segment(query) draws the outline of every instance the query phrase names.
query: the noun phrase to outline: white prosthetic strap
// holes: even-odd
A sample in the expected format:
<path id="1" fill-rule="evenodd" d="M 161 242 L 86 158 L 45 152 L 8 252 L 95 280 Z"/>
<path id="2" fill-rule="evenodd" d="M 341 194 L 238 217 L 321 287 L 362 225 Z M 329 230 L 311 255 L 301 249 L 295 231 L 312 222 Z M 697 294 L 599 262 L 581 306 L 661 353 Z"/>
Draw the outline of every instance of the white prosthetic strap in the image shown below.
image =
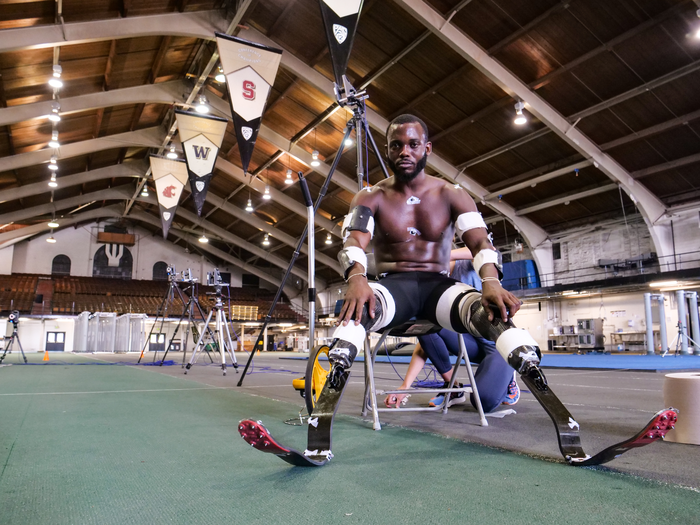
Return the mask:
<path id="1" fill-rule="evenodd" d="M 496 348 L 505 360 L 508 362 L 508 358 L 515 349 L 522 346 L 530 346 L 535 348 L 539 348 L 539 344 L 534 339 L 527 330 L 513 327 L 508 329 L 499 336 L 496 341 Z M 521 351 L 520 357 L 524 360 L 534 360 L 540 362 L 534 349 L 527 352 Z"/>
<path id="2" fill-rule="evenodd" d="M 364 349 L 364 342 L 366 335 L 366 329 L 361 325 L 355 325 L 354 321 L 349 321 L 347 325 L 340 324 L 335 330 L 333 334 L 333 338 L 337 338 L 348 342 L 354 345 L 358 353 Z"/>
<path id="3" fill-rule="evenodd" d="M 381 315 L 373 320 L 373 323 L 368 328 L 372 331 L 377 331 L 388 325 L 394 318 L 396 309 L 394 300 L 387 288 L 377 283 L 369 283 L 369 286 L 374 290 L 376 300 L 380 302 L 381 306 Z M 332 337 L 344 340 L 353 344 L 359 353 L 363 348 L 367 330 L 362 324 L 356 325 L 354 321 L 350 321 L 347 325 L 339 325 L 334 331 Z"/>
<path id="4" fill-rule="evenodd" d="M 457 220 L 455 222 L 455 230 L 460 240 L 462 239 L 462 235 L 467 231 L 477 228 L 482 228 L 487 229 L 487 226 L 484 221 L 481 214 L 478 212 L 467 212 L 458 216 Z"/>
<path id="5" fill-rule="evenodd" d="M 372 327 L 371 326 L 372 331 L 378 331 L 389 325 L 394 318 L 396 311 L 396 306 L 393 297 L 387 288 L 378 283 L 369 282 L 369 286 L 374 290 L 376 300 L 380 302 L 381 306 L 381 314 L 379 318 L 375 318 Z"/>
<path id="6" fill-rule="evenodd" d="M 499 259 L 498 254 L 495 250 L 489 249 L 482 249 L 475 255 L 472 263 L 475 270 L 480 277 L 480 271 L 484 264 L 492 263 L 498 267 L 499 263 Z"/>
<path id="7" fill-rule="evenodd" d="M 456 283 L 446 290 L 439 298 L 436 310 L 436 319 L 441 327 L 460 333 L 470 333 L 468 326 L 463 323 L 467 318 L 470 305 L 475 301 L 480 300 L 481 294 L 474 288 L 462 283 Z M 456 311 L 459 315 L 452 315 Z"/>

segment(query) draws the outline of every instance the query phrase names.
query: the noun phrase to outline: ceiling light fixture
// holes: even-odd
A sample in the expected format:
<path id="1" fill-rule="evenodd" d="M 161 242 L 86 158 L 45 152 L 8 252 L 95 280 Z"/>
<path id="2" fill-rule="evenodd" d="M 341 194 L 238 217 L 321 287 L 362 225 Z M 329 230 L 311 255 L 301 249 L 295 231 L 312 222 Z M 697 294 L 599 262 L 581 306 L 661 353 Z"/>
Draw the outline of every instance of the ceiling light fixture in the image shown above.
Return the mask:
<path id="1" fill-rule="evenodd" d="M 353 145 L 353 140 L 349 137 L 345 139 L 344 143 L 345 147 L 352 147 Z"/>
<path id="2" fill-rule="evenodd" d="M 49 169 L 54 171 L 57 170 L 58 170 L 57 162 L 57 158 L 55 155 L 51 157 L 50 162 L 48 166 Z"/>
<path id="3" fill-rule="evenodd" d="M 54 130 L 52 130 L 51 140 L 49 141 L 48 146 L 51 148 L 56 149 L 60 147 L 60 143 L 58 141 L 58 132 L 55 128 Z"/>
<path id="4" fill-rule="evenodd" d="M 310 164 L 312 167 L 316 167 L 320 166 L 320 161 L 318 160 L 319 156 L 319 152 L 315 149 L 312 153 L 312 160 Z"/>
<path id="5" fill-rule="evenodd" d="M 53 73 L 52 77 L 48 82 L 49 85 L 55 89 L 59 89 L 63 86 L 63 82 L 60 79 L 62 72 L 62 67 L 59 64 L 53 65 Z"/>
<path id="6" fill-rule="evenodd" d="M 53 244 L 57 242 L 55 238 L 54 238 L 52 234 L 50 237 L 46 239 L 46 242 L 49 243 Z"/>
<path id="7" fill-rule="evenodd" d="M 247 202 L 247 204 L 245 208 L 245 211 L 250 213 L 254 211 L 254 207 L 253 209 L 251 198 L 249 198 Z"/>
<path id="8" fill-rule="evenodd" d="M 262 243 L 265 246 L 269 246 L 270 244 L 269 238 L 268 234 L 265 234 L 264 239 Z"/>
<path id="9" fill-rule="evenodd" d="M 271 197 L 269 185 L 266 185 L 265 188 L 264 193 L 262 197 L 265 200 L 269 200 L 273 197 Z"/>
<path id="10" fill-rule="evenodd" d="M 224 83 L 226 80 L 226 78 L 223 72 L 223 70 L 221 66 L 218 69 L 218 71 L 215 77 L 215 80 L 220 83 Z"/>
<path id="11" fill-rule="evenodd" d="M 671 280 L 673 281 L 663 281 L 653 282 L 649 283 L 649 286 L 653 288 L 661 288 L 677 286 L 680 282 L 676 280 Z"/>
<path id="12" fill-rule="evenodd" d="M 519 125 L 523 125 L 527 123 L 527 119 L 523 113 L 523 109 L 525 108 L 525 104 L 521 101 L 518 101 L 515 105 L 516 114 L 516 118 L 514 120 L 514 124 Z"/>
<path id="13" fill-rule="evenodd" d="M 332 240 L 330 232 L 329 234 L 328 232 L 327 237 L 324 244 L 331 245 L 333 241 Z"/>
<path id="14" fill-rule="evenodd" d="M 167 154 L 166 155 L 167 158 L 172 159 L 177 159 L 178 157 L 177 153 L 175 151 L 175 147 L 171 145 L 171 146 Z"/>
<path id="15" fill-rule="evenodd" d="M 292 178 L 292 171 L 291 169 L 287 169 L 286 175 L 285 184 L 290 185 L 294 183 L 293 179 Z"/>
<path id="16" fill-rule="evenodd" d="M 204 233 L 203 233 L 201 237 L 197 240 L 201 243 L 205 244 L 209 242 L 209 240 Z"/>
<path id="17" fill-rule="evenodd" d="M 51 176 L 48 186 L 54 188 L 58 186 L 55 173 L 52 173 Z"/>
<path id="18" fill-rule="evenodd" d="M 47 226 L 53 229 L 54 228 L 58 228 L 59 226 L 54 217 L 47 225 Z"/>
<path id="19" fill-rule="evenodd" d="M 53 122 L 58 122 L 62 119 L 61 118 L 59 114 L 60 110 L 60 105 L 58 102 L 54 102 L 53 101 L 52 106 L 51 114 L 49 114 L 48 118 Z"/>
<path id="20" fill-rule="evenodd" d="M 149 196 L 148 189 L 147 185 L 144 185 L 141 192 L 141 196 L 143 197 L 147 197 Z"/>
<path id="21" fill-rule="evenodd" d="M 198 104 L 195 107 L 195 111 L 201 114 L 205 114 L 209 112 L 209 108 L 207 104 L 207 99 L 205 95 L 200 95 L 198 100 Z"/>

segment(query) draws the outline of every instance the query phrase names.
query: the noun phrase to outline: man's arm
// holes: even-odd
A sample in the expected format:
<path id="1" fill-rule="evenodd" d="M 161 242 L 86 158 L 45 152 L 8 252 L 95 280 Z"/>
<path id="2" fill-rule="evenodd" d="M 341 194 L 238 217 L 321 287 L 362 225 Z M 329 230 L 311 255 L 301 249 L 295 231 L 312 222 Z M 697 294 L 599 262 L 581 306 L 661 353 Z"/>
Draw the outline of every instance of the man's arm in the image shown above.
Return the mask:
<path id="1" fill-rule="evenodd" d="M 368 302 L 369 314 L 374 319 L 375 298 L 374 294 L 368 283 L 366 266 L 357 261 L 347 270 L 345 277 L 348 284 L 344 302 L 337 322 L 347 325 L 354 315 L 356 325 L 359 325 L 364 304 Z M 347 232 L 342 252 L 345 251 L 350 254 L 354 251 L 359 249 L 364 253 L 372 238 L 372 231 L 365 232 L 353 229 Z M 351 212 L 358 206 L 364 206 L 373 212 L 373 206 L 368 192 L 363 190 L 356 195 L 350 205 Z"/>
<path id="2" fill-rule="evenodd" d="M 500 310 L 502 319 L 506 320 L 514 315 L 520 309 L 520 301 L 514 295 L 502 288 L 499 276 L 499 270 L 495 263 L 498 255 L 489 238 L 487 228 L 480 215 L 472 198 L 463 189 L 450 187 L 453 214 L 458 234 L 474 256 L 474 266 L 482 282 L 482 303 L 489 313 L 489 320 L 493 320 L 493 314 L 488 307 L 490 303 L 495 304 Z"/>

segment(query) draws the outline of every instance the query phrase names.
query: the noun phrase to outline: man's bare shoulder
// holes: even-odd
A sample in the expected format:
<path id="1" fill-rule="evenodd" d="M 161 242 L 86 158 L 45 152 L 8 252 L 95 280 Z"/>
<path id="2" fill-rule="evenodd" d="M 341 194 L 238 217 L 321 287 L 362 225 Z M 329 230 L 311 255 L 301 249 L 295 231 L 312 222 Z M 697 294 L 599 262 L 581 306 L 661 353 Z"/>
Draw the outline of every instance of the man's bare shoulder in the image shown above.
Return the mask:
<path id="1" fill-rule="evenodd" d="M 442 179 L 438 179 L 441 184 L 441 191 L 446 201 L 450 203 L 454 213 L 461 213 L 473 211 L 477 211 L 476 205 L 470 194 L 458 184 L 453 183 Z"/>
<path id="2" fill-rule="evenodd" d="M 351 207 L 362 205 L 370 208 L 374 208 L 378 203 L 380 198 L 381 198 L 380 194 L 383 193 L 379 185 L 379 184 L 374 186 L 365 188 L 358 192 L 354 197 L 352 203 Z"/>

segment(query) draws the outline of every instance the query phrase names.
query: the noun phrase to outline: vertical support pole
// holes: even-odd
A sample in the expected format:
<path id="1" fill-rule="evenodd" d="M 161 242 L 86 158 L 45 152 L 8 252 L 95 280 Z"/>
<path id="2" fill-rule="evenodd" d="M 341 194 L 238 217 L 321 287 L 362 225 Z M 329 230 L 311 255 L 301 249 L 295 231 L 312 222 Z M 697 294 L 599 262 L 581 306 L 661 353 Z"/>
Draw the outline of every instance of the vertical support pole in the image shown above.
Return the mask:
<path id="1" fill-rule="evenodd" d="M 655 353 L 653 333 L 652 310 L 651 301 L 651 293 L 645 293 L 644 296 L 645 318 L 646 330 L 646 351 L 647 355 L 654 355 Z"/>
<path id="2" fill-rule="evenodd" d="M 268 343 L 268 328 L 267 324 L 264 328 L 263 339 L 263 346 L 262 351 L 267 351 Z"/>
<path id="3" fill-rule="evenodd" d="M 688 300 L 688 310 L 691 323 L 691 328 L 694 351 L 694 355 L 700 355 L 700 316 L 698 308 L 698 296 L 697 292 L 686 292 L 686 296 Z"/>
<path id="4" fill-rule="evenodd" d="M 664 355 L 668 352 L 668 342 L 666 321 L 664 300 L 664 294 L 662 293 L 657 295 L 653 296 L 653 298 L 657 299 L 659 308 L 660 332 L 661 354 Z"/>
<path id="5" fill-rule="evenodd" d="M 680 353 L 682 355 L 689 355 L 687 334 L 688 336 L 687 327 L 685 293 L 683 290 L 677 290 L 676 294 L 678 313 L 678 328 L 681 348 Z"/>
<path id="6" fill-rule="evenodd" d="M 309 335 L 309 351 L 311 352 L 315 345 L 315 320 L 316 316 L 315 311 L 316 292 L 315 281 L 315 239 L 314 210 L 313 203 L 307 207 L 308 223 L 308 277 L 309 281 L 308 288 Z"/>

